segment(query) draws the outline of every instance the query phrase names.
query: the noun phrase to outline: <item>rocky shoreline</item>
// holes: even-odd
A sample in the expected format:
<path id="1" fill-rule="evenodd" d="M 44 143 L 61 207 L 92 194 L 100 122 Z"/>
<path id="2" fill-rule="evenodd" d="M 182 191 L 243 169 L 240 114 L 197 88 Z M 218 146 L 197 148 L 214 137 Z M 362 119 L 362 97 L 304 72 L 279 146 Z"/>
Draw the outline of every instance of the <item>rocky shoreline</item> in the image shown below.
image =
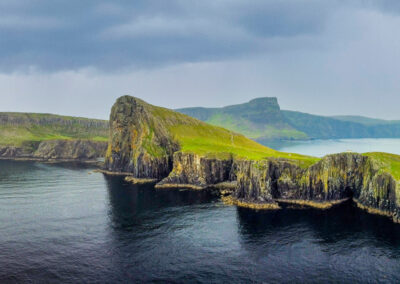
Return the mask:
<path id="1" fill-rule="evenodd" d="M 42 141 L 31 147 L 0 146 L 0 159 L 5 160 L 27 161 L 50 162 L 78 162 L 96 164 L 100 165 L 99 159 L 104 158 L 105 153 L 107 146 L 107 142 L 102 142 L 86 140 L 49 140 L 45 141 Z"/>
<path id="2" fill-rule="evenodd" d="M 383 170 L 381 165 L 370 157 L 354 153 L 344 153 L 327 156 L 309 166 L 302 166 L 292 159 L 266 157 L 260 160 L 234 158 L 231 154 L 223 158 L 180 151 L 179 146 L 163 125 L 163 121 L 157 120 L 151 116 L 150 107 L 142 101 L 132 97 L 126 96 L 119 99 L 112 109 L 110 120 L 110 141 L 105 160 L 105 170 L 114 173 L 128 172 L 135 183 L 148 180 L 156 183 L 155 188 L 189 188 L 199 190 L 209 188 L 216 188 L 223 192 L 225 201 L 230 204 L 257 209 L 278 209 L 283 202 L 325 209 L 350 199 L 356 201 L 359 206 L 373 213 L 389 216 L 396 222 L 400 222 L 400 185 L 391 174 Z M 151 133 L 151 140 L 145 138 Z M 157 156 L 153 153 L 155 148 L 158 152 Z"/>

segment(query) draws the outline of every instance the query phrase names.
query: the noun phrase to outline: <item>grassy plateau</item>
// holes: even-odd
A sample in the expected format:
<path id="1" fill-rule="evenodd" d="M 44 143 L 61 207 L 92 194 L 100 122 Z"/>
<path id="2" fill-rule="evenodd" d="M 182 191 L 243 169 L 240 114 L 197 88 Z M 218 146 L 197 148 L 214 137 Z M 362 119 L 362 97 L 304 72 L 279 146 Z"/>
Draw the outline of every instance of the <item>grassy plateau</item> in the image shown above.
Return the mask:
<path id="1" fill-rule="evenodd" d="M 0 113 L 0 145 L 5 146 L 29 146 L 35 143 L 46 140 L 58 140 L 85 139 L 97 141 L 108 141 L 108 122 L 101 120 L 82 118 L 78 117 L 62 116 L 50 114 L 22 113 Z"/>

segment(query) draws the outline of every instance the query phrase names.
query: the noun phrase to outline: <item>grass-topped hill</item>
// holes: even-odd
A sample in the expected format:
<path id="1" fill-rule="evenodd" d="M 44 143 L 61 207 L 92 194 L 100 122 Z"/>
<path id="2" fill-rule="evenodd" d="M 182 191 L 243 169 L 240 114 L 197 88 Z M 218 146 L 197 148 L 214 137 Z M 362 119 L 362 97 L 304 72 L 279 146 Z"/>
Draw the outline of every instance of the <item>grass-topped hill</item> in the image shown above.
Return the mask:
<path id="1" fill-rule="evenodd" d="M 279 139 L 307 139 L 308 137 L 305 133 L 296 129 L 289 124 L 283 115 L 276 97 L 256 98 L 247 103 L 228 106 L 220 108 L 203 108 L 199 107 L 179 109 L 177 111 L 197 118 L 208 123 L 226 128 L 233 131 L 244 134 L 248 137 L 259 141 Z"/>
<path id="2" fill-rule="evenodd" d="M 209 187 L 228 186 L 232 203 L 253 208 L 279 208 L 279 202 L 296 203 L 326 208 L 351 198 L 363 208 L 392 217 L 396 221 L 400 220 L 400 156 L 382 153 L 368 153 L 363 156 L 356 153 L 344 153 L 325 156 L 321 159 L 295 154 L 279 152 L 259 144 L 242 135 L 217 126 L 210 125 L 188 116 L 168 109 L 151 105 L 139 99 L 129 96 L 125 96 L 118 99 L 112 108 L 110 119 L 110 138 L 104 167 L 109 171 L 133 175 L 129 180 L 135 182 L 157 182 L 156 188 L 178 187 L 202 189 Z"/>
<path id="3" fill-rule="evenodd" d="M 279 157 L 309 161 L 311 157 L 295 154 L 285 153 L 277 151 L 262 145 L 248 138 L 241 134 L 230 131 L 224 128 L 208 124 L 193 118 L 165 108 L 151 106 L 151 112 L 157 120 L 164 123 L 165 127 L 172 135 L 173 139 L 179 143 L 181 152 L 190 152 L 201 155 L 208 156 L 224 157 L 228 154 L 240 158 L 258 160 L 268 157 Z M 312 157 L 311 161 L 316 161 Z"/>
<path id="4" fill-rule="evenodd" d="M 124 153 L 132 153 L 127 157 L 122 157 L 126 164 L 130 158 L 136 159 L 145 156 L 159 158 L 170 156 L 177 151 L 196 154 L 203 156 L 224 159 L 232 157 L 242 159 L 259 160 L 271 157 L 278 158 L 287 158 L 303 166 L 307 166 L 317 161 L 317 158 L 288 153 L 283 153 L 264 146 L 242 135 L 217 126 L 211 125 L 181 113 L 168 109 L 151 105 L 137 98 L 125 96 L 118 99 L 112 109 L 110 118 L 112 136 L 107 155 L 109 161 L 113 160 L 113 154 Z"/>
<path id="5" fill-rule="evenodd" d="M 274 158 L 284 158 L 302 167 L 306 168 L 320 160 L 319 158 L 290 153 L 280 152 L 262 145 L 242 135 L 220 127 L 208 124 L 179 112 L 149 104 L 137 98 L 129 96 L 124 96 L 119 98 L 112 108 L 110 119 L 110 139 L 106 157 L 106 167 L 111 171 L 132 172 L 138 177 L 145 176 L 159 176 L 152 171 L 157 169 L 167 175 L 172 162 L 171 158 L 175 152 L 193 153 L 203 157 L 222 159 L 236 159 L 259 160 Z M 395 179 L 400 181 L 400 156 L 386 153 L 368 153 L 364 155 L 372 159 L 378 169 L 390 173 Z M 166 165 L 164 169 L 160 169 L 160 164 Z"/>
<path id="6" fill-rule="evenodd" d="M 0 146 L 6 146 L 31 147 L 39 142 L 47 140 L 59 140 L 86 139 L 96 141 L 108 141 L 108 122 L 103 120 L 92 119 L 77 117 L 64 116 L 49 114 L 25 113 L 3 113 L 0 113 Z"/>

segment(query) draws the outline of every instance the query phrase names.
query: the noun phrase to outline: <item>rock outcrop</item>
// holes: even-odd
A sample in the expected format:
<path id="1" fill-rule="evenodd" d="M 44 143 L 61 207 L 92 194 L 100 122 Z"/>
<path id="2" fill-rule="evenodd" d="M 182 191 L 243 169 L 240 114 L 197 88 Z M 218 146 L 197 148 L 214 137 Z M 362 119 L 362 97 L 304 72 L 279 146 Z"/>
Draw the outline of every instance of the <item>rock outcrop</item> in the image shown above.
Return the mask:
<path id="1" fill-rule="evenodd" d="M 159 188 L 164 187 L 189 187 L 197 189 L 203 189 L 219 183 L 232 180 L 231 173 L 233 159 L 220 159 L 203 157 L 190 153 L 175 152 L 173 156 L 173 168 L 167 177 L 162 180 L 155 186 Z"/>
<path id="2" fill-rule="evenodd" d="M 347 199 L 353 199 L 361 207 L 373 212 L 390 216 L 396 221 L 400 221 L 400 186 L 390 172 L 379 162 L 368 156 L 354 153 L 345 153 L 326 156 L 309 167 L 294 159 L 269 157 L 260 160 L 238 158 L 233 155 L 218 156 L 197 154 L 189 151 L 182 151 L 180 143 L 169 130 L 165 121 L 173 124 L 175 120 L 182 119 L 169 111 L 170 118 L 163 115 L 154 116 L 155 107 L 133 97 L 125 96 L 118 99 L 112 110 L 110 118 L 110 137 L 105 164 L 107 171 L 131 173 L 135 181 L 139 178 L 159 181 L 155 187 L 188 187 L 198 189 L 209 187 L 221 188 L 227 183 L 234 204 L 256 208 L 278 208 L 280 203 L 285 202 L 316 206 L 322 208 L 327 207 Z"/>
<path id="3" fill-rule="evenodd" d="M 371 158 L 354 153 L 341 153 L 327 156 L 307 169 L 303 169 L 284 160 L 258 161 L 244 161 L 238 164 L 236 172 L 238 185 L 232 196 L 240 200 L 250 203 L 257 202 L 289 202 L 312 205 L 312 203 L 329 203 L 341 200 L 353 198 L 360 206 L 383 214 L 392 216 L 395 220 L 400 220 L 399 199 L 400 194 L 399 185 L 389 173 L 382 171 L 378 165 Z"/>
<path id="4" fill-rule="evenodd" d="M 130 96 L 124 96 L 119 98 L 112 108 L 110 116 L 110 139 L 107 151 L 105 163 L 105 167 L 108 171 L 127 172 L 131 172 L 135 178 L 151 178 L 160 179 L 166 177 L 170 172 L 172 168 L 172 155 L 179 149 L 179 145 L 175 142 L 168 131 L 163 127 L 163 123 L 157 120 L 150 112 L 151 106 L 147 104 L 143 101 Z"/>
<path id="5" fill-rule="evenodd" d="M 30 148 L 25 147 L 5 146 L 0 147 L 0 158 L 7 159 L 18 159 L 37 160 L 50 161 L 61 160 L 65 161 L 69 160 L 74 161 L 83 161 L 94 160 L 105 156 L 107 146 L 107 142 L 102 142 L 86 140 L 46 140 L 34 145 Z"/>

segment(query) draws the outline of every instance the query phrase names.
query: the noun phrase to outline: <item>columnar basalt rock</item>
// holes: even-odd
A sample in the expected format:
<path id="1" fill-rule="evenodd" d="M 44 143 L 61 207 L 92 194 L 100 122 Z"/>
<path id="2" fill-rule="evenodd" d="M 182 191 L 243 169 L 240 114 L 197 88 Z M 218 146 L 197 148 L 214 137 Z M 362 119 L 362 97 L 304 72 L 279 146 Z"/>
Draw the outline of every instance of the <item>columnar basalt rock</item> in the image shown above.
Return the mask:
<path id="1" fill-rule="evenodd" d="M 379 170 L 379 166 L 375 164 L 371 158 L 353 153 L 328 155 L 321 160 L 307 169 L 303 169 L 284 160 L 274 159 L 267 161 L 243 161 L 236 167 L 238 185 L 232 196 L 248 203 L 257 202 L 294 201 L 301 203 L 307 201 L 309 205 L 313 202 L 326 203 L 353 198 L 359 205 L 377 213 L 392 216 L 394 220 L 399 220 L 398 189 L 399 185 L 390 174 Z"/>
<path id="2" fill-rule="evenodd" d="M 156 185 L 158 188 L 165 187 L 181 187 L 183 186 L 196 188 L 200 189 L 208 187 L 215 184 L 230 180 L 230 174 L 233 162 L 232 159 L 221 159 L 201 157 L 201 156 L 191 153 L 186 153 L 176 152 L 173 156 L 173 168 L 169 175 Z"/>

